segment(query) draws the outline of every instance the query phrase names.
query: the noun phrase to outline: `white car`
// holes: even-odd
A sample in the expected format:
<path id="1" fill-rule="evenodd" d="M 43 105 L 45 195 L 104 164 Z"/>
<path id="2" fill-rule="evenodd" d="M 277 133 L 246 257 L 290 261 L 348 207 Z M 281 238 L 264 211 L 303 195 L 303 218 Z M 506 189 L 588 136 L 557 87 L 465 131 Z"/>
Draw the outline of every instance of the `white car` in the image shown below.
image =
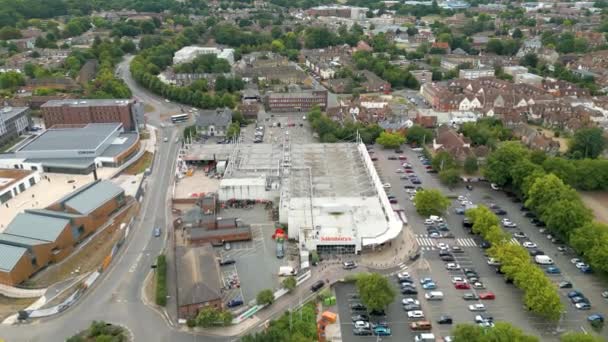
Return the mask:
<path id="1" fill-rule="evenodd" d="M 468 306 L 469 310 L 472 311 L 476 312 L 485 311 L 486 309 L 485 305 L 480 303 L 476 303 L 478 304 L 472 304 Z"/>
<path id="2" fill-rule="evenodd" d="M 361 321 L 356 321 L 354 324 L 355 329 L 370 329 L 370 324 L 369 322 Z"/>
<path id="3" fill-rule="evenodd" d="M 473 288 L 478 289 L 485 289 L 485 285 L 481 282 L 476 282 L 473 284 Z"/>
<path id="4" fill-rule="evenodd" d="M 582 262 L 577 262 L 575 265 L 576 268 L 579 269 L 583 268 L 584 267 L 588 267 L 588 265 L 586 263 Z"/>
<path id="5" fill-rule="evenodd" d="M 449 250 L 449 245 L 445 243 L 439 243 L 437 246 L 442 250 Z"/>
<path id="6" fill-rule="evenodd" d="M 415 311 L 409 311 L 407 314 L 409 319 L 410 318 L 424 318 L 424 314 L 423 311 L 419 310 L 413 310 Z"/>
<path id="7" fill-rule="evenodd" d="M 462 202 L 463 201 L 468 200 L 466 196 L 461 195 L 457 197 L 458 201 Z"/>
<path id="8" fill-rule="evenodd" d="M 466 279 L 462 277 L 452 277 L 451 281 L 453 282 L 451 283 L 467 283 L 467 279 Z"/>
<path id="9" fill-rule="evenodd" d="M 399 173 L 404 173 L 404 170 L 402 169 L 396 169 L 396 171 L 394 172 Z"/>
<path id="10" fill-rule="evenodd" d="M 487 261 L 487 264 L 491 266 L 499 266 L 502 264 L 499 261 L 493 258 L 489 258 Z"/>
<path id="11" fill-rule="evenodd" d="M 535 248 L 538 246 L 534 243 L 529 241 L 526 241 L 522 243 L 522 246 L 528 248 Z"/>
<path id="12" fill-rule="evenodd" d="M 400 278 L 409 278 L 410 276 L 409 272 L 401 272 L 397 274 L 397 277 Z"/>
<path id="13" fill-rule="evenodd" d="M 432 225 L 436 222 L 434 220 L 430 219 L 425 219 L 424 224 L 427 225 Z"/>
<path id="14" fill-rule="evenodd" d="M 408 305 L 412 304 L 416 305 L 420 305 L 420 301 L 413 298 L 403 298 L 402 300 L 402 304 L 404 305 Z"/>
<path id="15" fill-rule="evenodd" d="M 512 235 L 516 238 L 526 238 L 526 234 L 522 232 L 517 232 Z"/>
<path id="16" fill-rule="evenodd" d="M 446 265 L 446 269 L 449 270 L 459 270 L 461 268 L 459 264 L 455 263 L 449 263 Z"/>
<path id="17" fill-rule="evenodd" d="M 578 258 L 574 258 L 569 261 L 573 264 L 576 264 L 582 262 L 582 260 Z"/>
<path id="18" fill-rule="evenodd" d="M 387 188 L 391 188 L 391 184 L 390 183 L 386 183 L 382 185 L 384 186 L 382 187 Z"/>
<path id="19" fill-rule="evenodd" d="M 473 205 L 473 202 L 469 201 L 460 201 L 460 205 L 462 205 L 464 207 Z"/>
<path id="20" fill-rule="evenodd" d="M 496 184 L 494 183 L 490 183 L 492 184 L 490 185 L 492 189 L 497 191 L 502 189 Z"/>

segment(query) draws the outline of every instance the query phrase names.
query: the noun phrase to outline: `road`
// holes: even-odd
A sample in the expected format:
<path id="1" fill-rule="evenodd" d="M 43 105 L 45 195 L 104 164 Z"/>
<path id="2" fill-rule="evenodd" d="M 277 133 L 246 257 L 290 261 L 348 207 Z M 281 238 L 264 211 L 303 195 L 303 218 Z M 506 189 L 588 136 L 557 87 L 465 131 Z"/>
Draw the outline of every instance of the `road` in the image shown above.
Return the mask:
<path id="1" fill-rule="evenodd" d="M 462 226 L 462 216 L 454 213 L 454 209 L 461 205 L 455 200 L 445 218 L 455 238 L 435 240 L 428 237 L 423 222 L 424 218 L 418 215 L 403 186 L 412 183 L 398 178 L 403 174 L 395 173 L 401 162 L 387 159 L 389 155 L 396 155 L 394 151 L 375 148 L 375 156 L 379 158 L 375 164 L 383 181 L 391 183 L 392 187 L 389 192 L 396 196 L 400 204 L 404 209 L 417 240 L 423 251 L 422 259 L 428 267 L 412 271 L 417 279 L 428 276 L 433 278 L 446 298 L 442 301 L 429 302 L 421 300 L 424 312 L 434 320 L 443 314 L 450 314 L 454 319 L 454 324 L 472 321 L 474 314 L 467 309 L 467 305 L 473 303 L 464 301 L 461 297 L 466 290 L 456 290 L 451 283 L 451 276 L 463 276 L 462 271 L 446 271 L 444 262 L 439 259 L 437 243 L 442 242 L 447 243 L 451 246 L 458 245 L 465 251 L 461 254 L 455 254 L 456 261 L 462 267 L 474 268 L 479 274 L 487 289 L 496 294 L 496 300 L 483 302 L 488 309 L 487 314 L 491 315 L 497 320 L 508 321 L 535 335 L 542 336 L 543 340 L 552 340 L 557 327 L 530 313 L 523 308 L 522 292 L 512 285 L 505 282 L 503 276 L 496 273 L 495 268 L 487 265 L 483 250 L 479 247 L 482 241 L 479 237 L 468 233 Z M 572 331 L 590 331 L 590 326 L 585 320 L 586 316 L 592 313 L 599 312 L 606 315 L 605 299 L 600 296 L 602 290 L 601 283 L 597 276 L 581 274 L 568 260 L 575 256 L 558 253 L 556 245 L 549 241 L 523 214 L 520 210 L 521 203 L 515 203 L 501 191 L 492 191 L 487 183 L 473 184 L 473 191 L 468 191 L 462 185 L 451 191 L 439 183 L 436 175 L 425 172 L 424 167 L 411 149 L 404 147 L 404 154 L 422 182 L 421 186 L 425 188 L 439 188 L 444 194 L 465 195 L 475 204 L 484 204 L 495 203 L 508 212 L 507 217 L 518 225 L 518 229 L 508 229 L 507 232 L 522 231 L 546 253 L 552 257 L 563 274 L 549 276 L 556 284 L 565 279 L 572 281 L 575 289 L 579 289 L 591 299 L 592 307 L 591 311 L 577 311 L 566 299 L 567 290 L 559 290 L 566 310 L 558 328 Z M 451 327 L 434 325 L 434 332 L 438 335 L 446 335 Z"/>
<path id="2" fill-rule="evenodd" d="M 179 146 L 174 143 L 162 143 L 160 139 L 153 171 L 147 182 L 147 187 L 142 206 L 141 213 L 127 242 L 110 268 L 74 307 L 57 316 L 31 324 L 10 326 L 2 326 L 0 336 L 8 341 L 61 341 L 90 325 L 92 320 L 102 320 L 120 324 L 129 328 L 137 341 L 210 341 L 226 339 L 192 335 L 168 328 L 166 321 L 159 313 L 144 305 L 141 299 L 141 293 L 143 282 L 156 258 L 164 246 L 163 239 L 154 238 L 152 232 L 154 227 L 167 227 L 169 191 L 174 175 L 174 165 Z M 148 123 L 158 127 L 160 123 L 160 113 L 164 111 L 177 111 L 178 105 L 168 103 L 139 87 L 130 76 L 127 59 L 118 66 L 119 73 L 131 89 L 135 97 L 155 107 L 154 112 L 148 114 Z M 167 123 L 161 134 L 173 142 L 181 130 Z"/>

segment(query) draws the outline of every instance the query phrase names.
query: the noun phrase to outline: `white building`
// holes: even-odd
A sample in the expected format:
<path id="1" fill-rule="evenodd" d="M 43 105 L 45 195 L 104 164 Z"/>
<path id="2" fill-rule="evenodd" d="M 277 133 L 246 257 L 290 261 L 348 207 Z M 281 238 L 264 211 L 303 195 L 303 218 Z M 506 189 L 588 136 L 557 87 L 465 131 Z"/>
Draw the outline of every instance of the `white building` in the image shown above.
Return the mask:
<path id="1" fill-rule="evenodd" d="M 219 58 L 227 60 L 230 64 L 230 65 L 234 64 L 234 49 L 228 48 L 205 47 L 193 46 L 188 46 L 183 48 L 176 52 L 173 58 L 173 64 L 185 63 L 191 61 L 197 57 L 204 54 L 214 54 Z"/>
<path id="2" fill-rule="evenodd" d="M 471 80 L 483 77 L 493 77 L 495 74 L 495 70 L 492 68 L 477 68 L 475 69 L 460 69 L 459 74 L 459 78 L 469 79 Z"/>

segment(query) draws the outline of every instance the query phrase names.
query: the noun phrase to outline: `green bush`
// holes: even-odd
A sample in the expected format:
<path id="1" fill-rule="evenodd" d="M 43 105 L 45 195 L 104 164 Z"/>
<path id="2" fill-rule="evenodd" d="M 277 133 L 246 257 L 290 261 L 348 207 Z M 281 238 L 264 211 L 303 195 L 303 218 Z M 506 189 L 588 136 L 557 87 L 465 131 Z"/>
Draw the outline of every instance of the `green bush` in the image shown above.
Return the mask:
<path id="1" fill-rule="evenodd" d="M 157 257 L 156 280 L 156 304 L 161 306 L 165 306 L 167 301 L 167 279 L 166 281 L 167 273 L 167 269 L 166 258 L 164 255 L 160 255 Z"/>

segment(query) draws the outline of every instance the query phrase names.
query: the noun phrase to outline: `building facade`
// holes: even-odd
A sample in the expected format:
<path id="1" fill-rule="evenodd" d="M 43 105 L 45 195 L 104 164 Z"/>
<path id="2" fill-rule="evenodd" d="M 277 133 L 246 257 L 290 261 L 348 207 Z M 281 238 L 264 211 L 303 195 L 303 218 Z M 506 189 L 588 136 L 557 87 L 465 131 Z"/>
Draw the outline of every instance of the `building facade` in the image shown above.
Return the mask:
<path id="1" fill-rule="evenodd" d="M 0 147 L 19 136 L 29 128 L 31 124 L 31 119 L 29 115 L 30 111 L 29 107 L 5 107 L 0 110 Z"/>
<path id="2" fill-rule="evenodd" d="M 307 112 L 315 106 L 319 106 L 323 110 L 327 108 L 328 95 L 327 91 L 314 91 L 310 92 L 279 93 L 272 93 L 266 97 L 266 103 L 269 110 L 275 112 Z"/>
<path id="3" fill-rule="evenodd" d="M 139 103 L 132 100 L 96 100 L 51 100 L 41 106 L 42 113 L 46 128 L 49 128 L 55 125 L 77 125 L 93 123 L 109 123 L 120 122 L 126 130 L 136 130 L 136 119 L 143 111 L 143 106 Z"/>

